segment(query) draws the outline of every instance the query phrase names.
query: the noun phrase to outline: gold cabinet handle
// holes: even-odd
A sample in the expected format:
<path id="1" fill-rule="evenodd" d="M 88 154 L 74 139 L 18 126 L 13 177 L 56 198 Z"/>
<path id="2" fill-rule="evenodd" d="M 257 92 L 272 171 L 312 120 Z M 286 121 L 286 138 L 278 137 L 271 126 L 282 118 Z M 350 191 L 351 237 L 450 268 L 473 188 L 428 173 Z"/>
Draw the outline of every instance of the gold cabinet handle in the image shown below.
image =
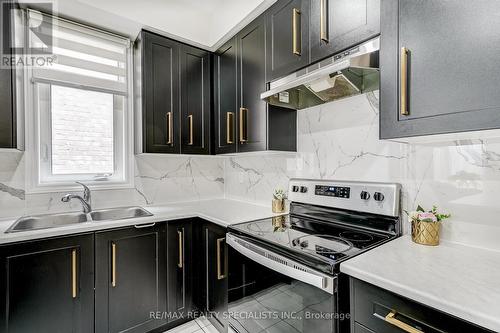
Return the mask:
<path id="1" fill-rule="evenodd" d="M 172 116 L 172 112 L 168 112 L 166 115 L 167 122 L 166 127 L 167 125 L 167 143 L 168 145 L 172 145 L 173 143 L 173 129 Z"/>
<path id="2" fill-rule="evenodd" d="M 226 276 L 222 269 L 221 257 L 221 253 L 222 251 L 221 246 L 223 246 L 225 241 L 225 237 L 223 238 L 221 238 L 217 239 L 217 279 L 220 280 L 225 278 Z"/>
<path id="3" fill-rule="evenodd" d="M 320 0 L 320 38 L 323 42 L 327 43 L 329 42 L 328 29 L 328 0 Z"/>
<path id="4" fill-rule="evenodd" d="M 184 258 L 183 257 L 183 229 L 182 231 L 178 230 L 177 232 L 178 234 L 178 238 L 179 256 L 178 267 L 182 269 L 183 267 Z"/>
<path id="5" fill-rule="evenodd" d="M 405 116 L 409 115 L 408 104 L 408 90 L 407 92 L 408 86 L 408 56 L 409 50 L 404 47 L 401 48 L 400 65 L 400 113 Z"/>
<path id="6" fill-rule="evenodd" d="M 72 273 L 71 272 L 72 279 L 72 297 L 75 298 L 77 297 L 77 251 L 78 250 L 74 249 L 71 251 L 72 261 L 72 269 L 71 267 Z"/>
<path id="7" fill-rule="evenodd" d="M 111 275 L 111 283 L 112 287 L 116 287 L 116 245 L 113 241 L 111 244 L 112 253 L 112 257 L 111 270 L 112 270 Z"/>
<path id="8" fill-rule="evenodd" d="M 292 19 L 292 48 L 293 54 L 300 56 L 301 54 L 301 13 L 299 9 L 295 8 L 293 8 Z"/>
<path id="9" fill-rule="evenodd" d="M 226 141 L 229 145 L 230 144 L 234 143 L 233 129 L 234 117 L 234 113 L 232 112 L 227 112 L 226 117 Z"/>
<path id="10" fill-rule="evenodd" d="M 247 134 L 247 117 L 248 109 L 243 107 L 240 108 L 239 119 L 239 139 L 240 143 L 244 143 L 248 141 Z"/>
<path id="11" fill-rule="evenodd" d="M 406 332 L 413 333 L 422 333 L 424 332 L 411 326 L 395 318 L 396 312 L 397 311 L 391 311 L 386 315 L 385 320 L 387 322 L 392 325 L 397 327 Z"/>
<path id="12" fill-rule="evenodd" d="M 193 115 L 189 115 L 188 118 L 189 134 L 189 138 L 188 145 L 193 145 L 194 140 L 193 139 Z"/>

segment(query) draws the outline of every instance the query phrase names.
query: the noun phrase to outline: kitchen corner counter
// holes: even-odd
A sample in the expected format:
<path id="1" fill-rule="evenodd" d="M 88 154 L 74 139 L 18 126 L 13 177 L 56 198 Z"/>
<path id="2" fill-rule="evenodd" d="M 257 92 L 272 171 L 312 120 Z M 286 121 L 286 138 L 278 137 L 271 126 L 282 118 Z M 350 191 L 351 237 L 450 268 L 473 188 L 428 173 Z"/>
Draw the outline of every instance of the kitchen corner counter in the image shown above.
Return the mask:
<path id="1" fill-rule="evenodd" d="M 500 332 L 500 252 L 470 247 L 453 243 L 444 242 L 436 247 L 424 246 L 413 243 L 409 236 L 403 236 L 351 259 L 341 264 L 341 272 L 410 299 L 497 332 Z"/>
<path id="2" fill-rule="evenodd" d="M 117 220 L 85 222 L 55 228 L 9 233 L 4 233 L 16 220 L 16 218 L 0 220 L 0 245 L 17 242 L 96 231 L 129 226 L 189 218 L 198 217 L 203 219 L 223 226 L 281 215 L 272 213 L 271 207 L 249 203 L 242 201 L 226 199 L 214 199 L 206 200 L 174 203 L 165 205 L 151 206 L 145 206 L 143 207 L 154 215 L 150 217 L 146 217 Z"/>

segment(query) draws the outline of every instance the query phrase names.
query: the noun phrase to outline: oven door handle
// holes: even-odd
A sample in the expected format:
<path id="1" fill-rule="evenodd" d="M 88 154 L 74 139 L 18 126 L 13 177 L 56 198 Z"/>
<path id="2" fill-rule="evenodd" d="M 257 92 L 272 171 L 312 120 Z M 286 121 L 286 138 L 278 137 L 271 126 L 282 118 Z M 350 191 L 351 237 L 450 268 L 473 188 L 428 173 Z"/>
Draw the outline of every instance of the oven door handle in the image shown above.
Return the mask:
<path id="1" fill-rule="evenodd" d="M 313 270 L 308 267 L 290 259 L 270 251 L 253 243 L 247 241 L 233 234 L 229 233 L 226 236 L 226 240 L 227 244 L 246 257 L 270 269 L 289 277 L 314 286 L 333 295 L 336 288 L 335 287 L 336 277 L 327 275 Z"/>

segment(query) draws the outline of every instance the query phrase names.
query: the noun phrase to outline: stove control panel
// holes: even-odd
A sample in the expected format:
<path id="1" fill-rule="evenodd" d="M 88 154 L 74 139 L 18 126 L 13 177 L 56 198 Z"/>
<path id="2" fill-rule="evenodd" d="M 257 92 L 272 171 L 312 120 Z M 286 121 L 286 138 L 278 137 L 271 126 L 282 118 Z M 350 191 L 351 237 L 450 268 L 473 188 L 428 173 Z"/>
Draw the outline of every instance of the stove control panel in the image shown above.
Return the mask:
<path id="1" fill-rule="evenodd" d="M 401 186 L 396 183 L 363 182 L 357 181 L 347 181 L 303 179 L 290 179 L 289 186 L 288 199 L 296 203 L 301 203 L 343 209 L 389 216 L 400 216 L 400 198 Z"/>
<path id="2" fill-rule="evenodd" d="M 340 198 L 350 198 L 350 187 L 333 186 L 317 185 L 315 187 L 315 194 L 317 195 L 326 196 L 330 196 Z"/>

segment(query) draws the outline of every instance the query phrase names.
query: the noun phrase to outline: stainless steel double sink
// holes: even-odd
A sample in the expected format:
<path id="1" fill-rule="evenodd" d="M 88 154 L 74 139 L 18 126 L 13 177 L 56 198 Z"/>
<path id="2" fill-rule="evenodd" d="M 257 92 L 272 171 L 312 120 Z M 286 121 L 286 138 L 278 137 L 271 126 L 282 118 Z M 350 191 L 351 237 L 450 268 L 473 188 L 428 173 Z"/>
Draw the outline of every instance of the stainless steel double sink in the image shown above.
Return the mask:
<path id="1" fill-rule="evenodd" d="M 136 206 L 132 207 L 125 207 L 99 210 L 93 211 L 88 214 L 80 213 L 71 213 L 49 214 L 27 216 L 19 218 L 5 233 L 9 233 L 43 229 L 58 227 L 87 222 L 95 222 L 113 220 L 118 220 L 143 217 L 154 216 L 150 212 L 141 207 Z"/>

